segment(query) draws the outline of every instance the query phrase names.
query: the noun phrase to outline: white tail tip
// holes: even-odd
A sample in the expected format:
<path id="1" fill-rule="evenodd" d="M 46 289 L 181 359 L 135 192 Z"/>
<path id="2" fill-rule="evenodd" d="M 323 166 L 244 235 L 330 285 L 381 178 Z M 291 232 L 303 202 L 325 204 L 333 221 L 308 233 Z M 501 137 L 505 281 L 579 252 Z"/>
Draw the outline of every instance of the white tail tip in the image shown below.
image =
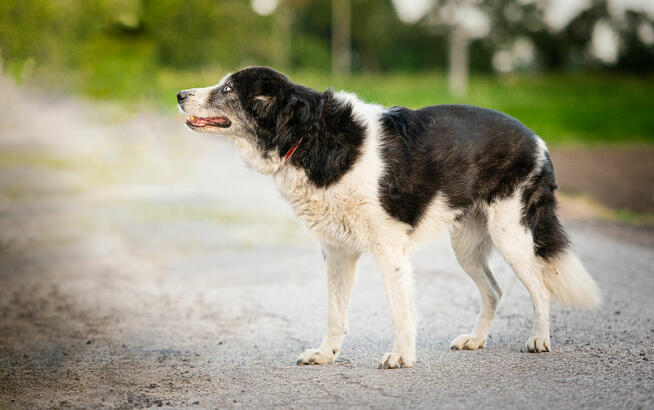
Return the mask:
<path id="1" fill-rule="evenodd" d="M 553 298 L 563 303 L 574 307 L 583 308 L 592 308 L 598 306 L 601 301 L 601 293 L 595 281 L 586 270 L 576 255 L 569 250 L 565 250 L 561 255 L 556 257 L 545 263 L 545 267 L 543 270 L 543 278 L 545 285 L 550 292 Z"/>

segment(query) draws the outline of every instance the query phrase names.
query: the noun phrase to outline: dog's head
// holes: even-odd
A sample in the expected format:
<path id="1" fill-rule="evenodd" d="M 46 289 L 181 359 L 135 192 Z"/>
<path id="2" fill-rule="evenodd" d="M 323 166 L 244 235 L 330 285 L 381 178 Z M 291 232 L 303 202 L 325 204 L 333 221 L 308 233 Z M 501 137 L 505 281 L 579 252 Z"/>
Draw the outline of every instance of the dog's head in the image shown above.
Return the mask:
<path id="1" fill-rule="evenodd" d="M 217 86 L 183 90 L 176 95 L 180 107 L 188 116 L 186 125 L 194 131 L 227 136 L 235 141 L 247 163 L 263 173 L 271 173 L 278 169 L 285 155 L 299 140 L 310 132 L 320 115 L 322 104 L 322 94 L 291 82 L 286 76 L 269 68 L 261 67 L 251 67 L 224 77 Z"/>

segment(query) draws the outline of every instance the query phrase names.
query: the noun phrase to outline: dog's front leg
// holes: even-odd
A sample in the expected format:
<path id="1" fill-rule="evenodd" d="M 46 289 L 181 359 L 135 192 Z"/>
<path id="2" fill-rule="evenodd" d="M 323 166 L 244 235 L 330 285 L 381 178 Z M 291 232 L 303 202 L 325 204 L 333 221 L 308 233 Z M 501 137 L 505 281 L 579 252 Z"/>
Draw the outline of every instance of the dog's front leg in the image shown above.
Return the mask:
<path id="1" fill-rule="evenodd" d="M 413 281 L 411 264 L 405 245 L 394 245 L 377 249 L 374 253 L 380 268 L 390 309 L 391 316 L 394 328 L 394 343 L 392 351 L 384 355 L 378 367 L 386 369 L 391 368 L 410 367 L 414 366 L 416 358 L 415 348 L 416 328 L 415 310 L 413 303 Z"/>
<path id="2" fill-rule="evenodd" d="M 353 285 L 356 274 L 356 266 L 360 253 L 349 251 L 331 246 L 323 245 L 323 253 L 327 267 L 328 285 L 328 316 L 327 331 L 319 348 L 315 349 L 308 349 L 299 356 L 297 361 L 297 365 L 332 363 L 340 352 L 342 340 L 347 332 L 347 314 Z"/>

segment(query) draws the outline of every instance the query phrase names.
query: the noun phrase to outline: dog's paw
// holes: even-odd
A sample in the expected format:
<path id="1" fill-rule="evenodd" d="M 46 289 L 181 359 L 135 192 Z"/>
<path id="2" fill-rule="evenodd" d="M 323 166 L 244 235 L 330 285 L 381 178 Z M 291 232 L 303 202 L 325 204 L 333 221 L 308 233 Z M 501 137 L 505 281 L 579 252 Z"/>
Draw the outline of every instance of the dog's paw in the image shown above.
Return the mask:
<path id="1" fill-rule="evenodd" d="M 469 334 L 462 334 L 457 337 L 452 341 L 450 346 L 452 350 L 475 350 L 483 348 L 485 345 L 485 339 L 476 338 Z"/>
<path id="2" fill-rule="evenodd" d="M 525 345 L 525 352 L 535 353 L 550 352 L 550 341 L 548 337 L 531 336 L 528 340 Z"/>
<path id="3" fill-rule="evenodd" d="M 307 349 L 298 357 L 297 361 L 297 365 L 311 365 L 326 364 L 333 363 L 337 353 L 338 352 L 334 350 L 328 351 L 324 351 L 320 349 Z"/>
<path id="4" fill-rule="evenodd" d="M 380 369 L 392 369 L 409 367 L 413 367 L 415 363 L 415 359 L 411 360 L 405 357 L 399 353 L 386 353 L 383 357 L 378 367 Z"/>

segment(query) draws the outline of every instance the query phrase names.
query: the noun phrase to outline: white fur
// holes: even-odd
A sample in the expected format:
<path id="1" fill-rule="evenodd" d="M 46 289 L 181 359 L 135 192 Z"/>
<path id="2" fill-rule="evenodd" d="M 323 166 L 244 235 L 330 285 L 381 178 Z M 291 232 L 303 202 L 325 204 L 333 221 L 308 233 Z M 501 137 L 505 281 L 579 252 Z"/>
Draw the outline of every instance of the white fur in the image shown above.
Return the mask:
<path id="1" fill-rule="evenodd" d="M 522 207 L 520 199 L 520 190 L 510 198 L 494 202 L 488 208 L 488 230 L 495 248 L 499 251 L 529 292 L 534 306 L 534 319 L 531 334 L 525 346 L 528 351 L 541 352 L 550 350 L 549 314 L 550 294 L 543 281 L 541 271 L 535 255 L 532 234 L 520 222 Z"/>
<path id="2" fill-rule="evenodd" d="M 347 313 L 352 289 L 356 273 L 356 264 L 360 253 L 352 252 L 347 249 L 335 247 L 328 245 L 323 245 L 323 252 L 327 266 L 328 286 L 328 322 L 327 331 L 319 348 L 306 350 L 298 358 L 297 364 L 324 364 L 333 362 L 340 352 L 342 340 L 347 332 Z"/>
<path id="3" fill-rule="evenodd" d="M 263 157 L 259 148 L 255 146 L 250 139 L 242 138 L 232 138 L 239 151 L 241 157 L 247 166 L 260 173 L 265 175 L 269 175 L 279 170 L 283 163 L 284 163 L 283 158 L 278 155 L 271 154 L 270 157 Z"/>
<path id="4" fill-rule="evenodd" d="M 502 295 L 502 291 L 487 264 L 488 258 L 492 246 L 491 239 L 486 224 L 486 217 L 485 210 L 475 208 L 462 222 L 452 225 L 450 229 L 453 250 L 461 266 L 479 288 L 482 301 L 480 314 L 477 323 L 471 333 L 460 335 L 452 341 L 451 348 L 458 350 L 474 350 L 484 347 L 495 313 L 497 306 Z"/>
<path id="5" fill-rule="evenodd" d="M 542 262 L 542 267 L 544 284 L 550 292 L 553 298 L 565 304 L 576 307 L 583 308 L 592 308 L 598 306 L 601 300 L 600 290 L 594 280 L 586 270 L 574 253 L 568 249 L 563 254 L 556 257 L 550 263 Z"/>
<path id="6" fill-rule="evenodd" d="M 425 240 L 431 238 L 436 234 L 451 226 L 457 215 L 461 212 L 448 206 L 448 200 L 443 194 L 439 193 L 432 199 L 420 221 L 416 228 L 410 233 L 411 244 L 419 244 Z"/>

